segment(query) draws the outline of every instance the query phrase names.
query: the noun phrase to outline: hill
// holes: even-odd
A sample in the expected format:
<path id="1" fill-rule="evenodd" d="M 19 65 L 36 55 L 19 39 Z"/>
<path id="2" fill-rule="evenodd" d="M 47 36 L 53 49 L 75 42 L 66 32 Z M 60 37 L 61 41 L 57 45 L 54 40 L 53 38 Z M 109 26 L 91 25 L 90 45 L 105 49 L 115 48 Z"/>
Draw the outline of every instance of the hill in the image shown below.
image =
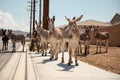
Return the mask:
<path id="1" fill-rule="evenodd" d="M 17 30 L 13 30 L 13 33 L 17 35 L 20 35 L 21 34 L 25 36 L 26 38 L 26 36 L 28 33 L 28 32 Z M 2 34 L 2 29 L 0 29 L 0 37 Z"/>

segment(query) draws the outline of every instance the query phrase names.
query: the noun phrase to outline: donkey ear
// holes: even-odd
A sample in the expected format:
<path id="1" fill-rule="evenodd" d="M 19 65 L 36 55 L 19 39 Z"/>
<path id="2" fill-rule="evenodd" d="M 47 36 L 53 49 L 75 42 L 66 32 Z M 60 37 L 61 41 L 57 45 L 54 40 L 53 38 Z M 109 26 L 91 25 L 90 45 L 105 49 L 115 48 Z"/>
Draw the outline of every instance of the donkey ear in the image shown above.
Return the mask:
<path id="1" fill-rule="evenodd" d="M 76 17 L 74 15 L 73 19 L 74 21 Z"/>
<path id="2" fill-rule="evenodd" d="M 9 31 L 12 32 L 12 29 Z"/>
<path id="3" fill-rule="evenodd" d="M 2 33 L 4 31 L 2 28 Z"/>
<path id="4" fill-rule="evenodd" d="M 35 22 L 37 26 L 38 24 L 37 20 L 36 19 Z"/>
<path id="5" fill-rule="evenodd" d="M 99 29 L 99 26 L 95 27 L 98 29 Z"/>
<path id="6" fill-rule="evenodd" d="M 47 21 L 51 20 L 50 19 L 50 17 L 47 17 Z"/>
<path id="7" fill-rule="evenodd" d="M 75 19 L 75 22 L 77 22 L 81 20 L 83 16 L 82 14 L 81 16 Z"/>
<path id="8" fill-rule="evenodd" d="M 55 16 L 53 16 L 53 21 L 55 21 Z"/>
<path id="9" fill-rule="evenodd" d="M 87 26 L 84 26 L 84 29 L 87 29 Z"/>
<path id="10" fill-rule="evenodd" d="M 65 16 L 65 18 L 69 23 L 70 19 Z"/>

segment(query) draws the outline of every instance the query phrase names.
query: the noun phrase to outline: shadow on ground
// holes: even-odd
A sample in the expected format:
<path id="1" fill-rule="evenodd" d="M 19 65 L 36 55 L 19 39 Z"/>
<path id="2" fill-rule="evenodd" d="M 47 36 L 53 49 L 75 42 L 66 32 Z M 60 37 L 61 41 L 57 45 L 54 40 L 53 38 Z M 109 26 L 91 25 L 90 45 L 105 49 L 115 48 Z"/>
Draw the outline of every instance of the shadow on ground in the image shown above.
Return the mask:
<path id="1" fill-rule="evenodd" d="M 72 72 L 73 71 L 69 71 L 76 66 L 72 65 L 70 67 L 68 64 L 60 63 L 56 65 L 58 65 L 58 66 L 63 68 L 64 69 L 58 71 L 68 71 Z"/>

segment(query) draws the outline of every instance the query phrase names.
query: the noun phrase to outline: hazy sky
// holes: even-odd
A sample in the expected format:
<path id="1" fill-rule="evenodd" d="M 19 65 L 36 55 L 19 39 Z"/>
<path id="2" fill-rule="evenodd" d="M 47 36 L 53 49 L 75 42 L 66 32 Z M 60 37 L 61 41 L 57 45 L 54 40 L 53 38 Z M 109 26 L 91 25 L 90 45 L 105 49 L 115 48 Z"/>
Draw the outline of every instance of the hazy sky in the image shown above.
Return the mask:
<path id="1" fill-rule="evenodd" d="M 66 24 L 67 22 L 64 17 L 65 16 L 72 18 L 74 16 L 79 17 L 77 16 L 83 15 L 83 17 L 82 21 L 86 20 L 91 19 L 104 22 L 109 22 L 116 13 L 120 13 L 120 0 L 50 0 L 50 17 L 54 16 L 52 15 L 56 16 L 55 26 Z M 29 31 L 29 12 L 27 11 L 29 3 L 26 2 L 31 0 L 0 0 L 0 28 L 7 27 L 5 28 L 16 29 L 27 31 Z M 36 19 L 38 19 L 38 10 L 36 14 Z M 37 10 L 38 8 L 38 3 L 37 5 Z"/>

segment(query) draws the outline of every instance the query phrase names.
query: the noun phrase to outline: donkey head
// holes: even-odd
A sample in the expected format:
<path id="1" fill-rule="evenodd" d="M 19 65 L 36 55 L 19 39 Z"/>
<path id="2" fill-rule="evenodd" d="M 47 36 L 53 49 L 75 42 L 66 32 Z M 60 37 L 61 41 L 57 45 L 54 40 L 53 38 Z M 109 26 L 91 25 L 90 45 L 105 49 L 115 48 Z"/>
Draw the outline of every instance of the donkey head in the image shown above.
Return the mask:
<path id="1" fill-rule="evenodd" d="M 74 30 L 78 27 L 77 26 L 76 22 L 80 21 L 82 19 L 83 15 L 81 15 L 81 16 L 75 19 L 75 18 L 74 16 L 72 20 L 71 20 L 65 16 L 65 18 L 68 22 L 68 26 L 67 24 L 68 28 L 68 36 L 71 37 L 73 36 L 75 31 L 72 30 Z"/>
<path id="2" fill-rule="evenodd" d="M 8 30 L 8 37 L 11 38 L 12 32 L 12 30 Z"/>
<path id="3" fill-rule="evenodd" d="M 86 38 L 90 38 L 90 35 L 92 26 L 84 26 L 86 37 Z"/>
<path id="4" fill-rule="evenodd" d="M 55 28 L 54 24 L 55 20 L 55 16 L 52 16 L 54 17 L 50 19 L 49 17 L 48 20 L 48 28 L 50 32 L 51 35 L 54 31 L 54 26 Z"/>
<path id="5" fill-rule="evenodd" d="M 94 29 L 93 32 L 95 36 L 97 35 L 99 30 L 99 26 L 93 26 Z"/>
<path id="6" fill-rule="evenodd" d="M 2 36 L 5 36 L 6 34 L 6 30 L 3 30 L 2 28 Z"/>
<path id="7" fill-rule="evenodd" d="M 38 20 L 35 21 L 36 25 L 37 33 L 41 33 L 39 31 L 43 30 L 41 29 L 42 27 L 41 26 L 41 22 L 39 23 L 36 21 Z"/>

